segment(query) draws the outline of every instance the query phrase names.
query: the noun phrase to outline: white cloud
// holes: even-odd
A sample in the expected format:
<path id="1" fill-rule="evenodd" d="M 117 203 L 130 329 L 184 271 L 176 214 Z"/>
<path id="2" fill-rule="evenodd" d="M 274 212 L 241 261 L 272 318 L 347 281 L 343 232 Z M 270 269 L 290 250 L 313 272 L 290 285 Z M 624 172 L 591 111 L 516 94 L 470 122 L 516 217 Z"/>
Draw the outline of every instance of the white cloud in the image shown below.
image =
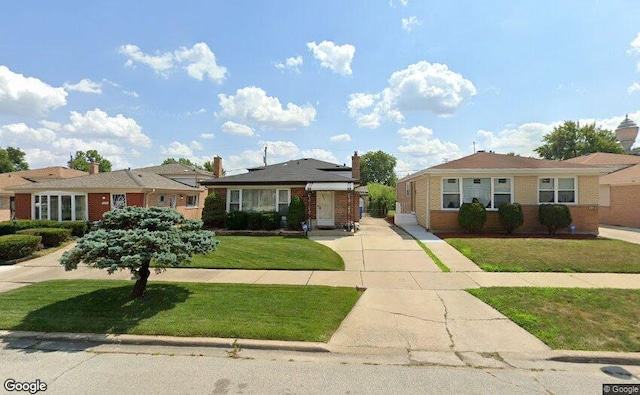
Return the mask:
<path id="1" fill-rule="evenodd" d="M 212 133 L 202 133 L 200 136 L 200 138 L 204 139 L 211 140 L 215 138 L 215 135 Z"/>
<path id="2" fill-rule="evenodd" d="M 263 159 L 264 151 L 264 147 L 267 146 L 267 158 L 268 164 L 278 163 L 297 158 L 300 154 L 300 149 L 292 141 L 260 141 L 256 150 L 246 150 L 238 155 L 232 155 L 228 158 L 225 158 L 225 169 L 229 175 L 241 173 L 245 171 L 245 169 L 264 165 Z"/>
<path id="3" fill-rule="evenodd" d="M 144 64 L 152 68 L 154 72 L 166 78 L 176 67 L 181 66 L 186 70 L 188 75 L 193 78 L 201 81 L 206 77 L 213 82 L 220 83 L 224 81 L 227 70 L 226 68 L 217 64 L 215 55 L 205 42 L 196 43 L 192 48 L 182 47 L 172 52 L 156 52 L 155 56 L 143 53 L 138 46 L 130 44 L 124 45 L 119 48 L 119 53 L 129 57 L 125 64 L 127 67 L 135 67 L 136 63 Z"/>
<path id="4" fill-rule="evenodd" d="M 635 82 L 627 88 L 627 92 L 630 94 L 637 92 L 640 92 L 640 83 L 636 82 Z"/>
<path id="5" fill-rule="evenodd" d="M 65 125 L 62 129 L 65 133 L 71 134 L 75 136 L 85 136 L 101 138 L 107 138 L 123 140 L 140 147 L 149 147 L 151 144 L 151 139 L 143 133 L 141 128 L 134 119 L 128 118 L 121 114 L 111 117 L 105 112 L 99 109 L 88 111 L 84 114 L 73 111 L 70 114 L 70 123 Z"/>
<path id="6" fill-rule="evenodd" d="M 123 94 L 136 98 L 140 97 L 139 96 L 139 94 L 135 91 L 129 91 L 123 90 Z"/>
<path id="7" fill-rule="evenodd" d="M 187 111 L 186 114 L 188 116 L 190 116 L 202 114 L 206 113 L 208 111 L 204 108 L 200 108 L 199 110 L 195 111 Z"/>
<path id="8" fill-rule="evenodd" d="M 630 46 L 629 52 L 632 53 L 636 54 L 640 54 L 640 31 L 635 38 L 631 41 Z"/>
<path id="9" fill-rule="evenodd" d="M 351 64 L 355 54 L 355 47 L 349 44 L 337 45 L 330 41 L 322 41 L 319 45 L 314 42 L 307 43 L 307 46 L 313 54 L 314 58 L 320 61 L 322 67 L 327 68 L 338 74 L 345 75 L 351 75 L 352 73 Z"/>
<path id="10" fill-rule="evenodd" d="M 314 107 L 308 104 L 303 106 L 299 106 L 292 103 L 287 104 L 285 110 L 277 97 L 268 97 L 265 91 L 257 87 L 251 86 L 236 90 L 236 96 L 221 94 L 218 95 L 220 105 L 223 110 L 216 114 L 221 117 L 227 117 L 238 120 L 243 123 L 247 123 L 276 129 L 287 130 L 294 130 L 300 127 L 306 127 L 315 119 L 316 111 Z"/>
<path id="11" fill-rule="evenodd" d="M 226 133 L 235 135 L 248 136 L 254 136 L 255 132 L 249 126 L 241 124 L 236 123 L 231 121 L 227 121 L 221 126 L 221 130 Z"/>
<path id="12" fill-rule="evenodd" d="M 351 136 L 348 134 L 342 134 L 338 135 L 335 135 L 331 137 L 330 136 L 330 141 L 333 142 L 350 142 L 351 140 Z"/>
<path id="13" fill-rule="evenodd" d="M 349 96 L 348 107 L 349 115 L 355 119 L 360 127 L 377 128 L 383 118 L 397 122 L 404 121 L 404 113 L 411 111 L 426 111 L 442 116 L 451 115 L 466 100 L 477 93 L 476 89 L 471 81 L 467 80 L 460 74 L 449 69 L 447 65 L 420 61 L 404 69 L 393 73 L 389 79 L 389 86 L 377 94 L 356 93 Z"/>
<path id="14" fill-rule="evenodd" d="M 0 137 L 3 145 L 12 146 L 18 146 L 22 148 L 31 147 L 36 147 L 40 145 L 45 146 L 55 141 L 57 133 L 45 127 L 36 129 L 28 127 L 25 123 L 17 123 L 0 126 Z"/>
<path id="15" fill-rule="evenodd" d="M 410 0 L 399 0 L 401 5 L 404 7 L 406 7 L 408 5 L 408 1 Z M 389 0 L 389 4 L 390 6 L 395 8 L 395 5 L 394 0 Z"/>
<path id="16" fill-rule="evenodd" d="M 66 82 L 63 85 L 64 88 L 71 91 L 77 91 L 87 93 L 102 94 L 102 83 L 93 81 L 89 79 L 83 79 L 78 82 L 79 83 L 73 84 Z"/>
<path id="17" fill-rule="evenodd" d="M 411 16 L 407 18 L 402 18 L 401 23 L 402 29 L 406 31 L 406 32 L 410 32 L 416 27 L 420 26 L 422 24 L 421 23 L 416 16 Z"/>
<path id="18" fill-rule="evenodd" d="M 176 157 L 190 158 L 194 156 L 193 151 L 186 145 L 176 141 L 174 141 L 167 147 L 161 145 L 160 151 L 163 156 L 172 157 Z"/>
<path id="19" fill-rule="evenodd" d="M 193 140 L 190 144 L 191 149 L 194 150 L 198 150 L 196 151 L 202 150 L 204 149 L 203 145 L 199 142 L 195 140 Z"/>
<path id="20" fill-rule="evenodd" d="M 337 164 L 340 162 L 332 152 L 323 149 L 319 149 L 311 149 L 302 151 L 302 157 L 315 159 Z"/>
<path id="21" fill-rule="evenodd" d="M 295 57 L 291 57 L 287 58 L 285 62 L 277 62 L 275 63 L 275 67 L 280 70 L 284 70 L 287 69 L 292 70 L 298 73 L 300 73 L 299 66 L 300 68 L 303 64 L 303 60 L 302 56 L 299 55 Z"/>
<path id="22" fill-rule="evenodd" d="M 404 145 L 398 146 L 398 151 L 406 154 L 414 160 L 412 164 L 426 167 L 438 164 L 448 160 L 457 159 L 463 155 L 462 150 L 455 143 L 443 141 L 433 137 L 433 131 L 423 126 L 417 126 L 409 128 L 403 128 L 399 129 L 398 133 L 404 141 Z"/>
<path id="23" fill-rule="evenodd" d="M 50 111 L 66 105 L 67 92 L 61 87 L 55 88 L 36 78 L 32 77 L 25 77 L 24 75 L 13 72 L 5 66 L 0 65 L 0 113 L 15 115 L 20 115 L 34 117 L 44 115 Z"/>

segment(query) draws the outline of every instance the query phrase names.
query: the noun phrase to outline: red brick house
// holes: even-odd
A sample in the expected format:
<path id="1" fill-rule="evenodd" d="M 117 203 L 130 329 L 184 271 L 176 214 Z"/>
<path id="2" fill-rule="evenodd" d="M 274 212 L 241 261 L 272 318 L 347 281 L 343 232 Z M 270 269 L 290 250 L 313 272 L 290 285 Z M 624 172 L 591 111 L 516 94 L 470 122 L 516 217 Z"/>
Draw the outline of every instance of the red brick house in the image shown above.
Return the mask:
<path id="1" fill-rule="evenodd" d="M 210 193 L 217 193 L 223 198 L 227 211 L 279 211 L 284 217 L 293 196 L 299 196 L 303 199 L 312 228 L 334 228 L 359 219 L 359 196 L 354 189 L 359 185 L 360 171 L 360 158 L 356 151 L 352 158 L 351 167 L 308 158 L 304 158 L 250 169 L 247 173 L 222 177 L 222 159 L 218 157 L 214 158 L 214 174 L 217 178 L 200 182 L 208 187 Z"/>
<path id="2" fill-rule="evenodd" d="M 607 171 L 601 167 L 588 165 L 499 154 L 481 151 L 471 155 L 417 172 L 398 181 L 397 188 L 398 214 L 409 214 L 420 225 L 434 232 L 459 232 L 464 230 L 458 225 L 458 213 L 460 205 L 476 198 L 486 206 L 488 217 L 484 229 L 490 231 L 502 231 L 498 216 L 498 205 L 503 202 L 521 203 L 525 219 L 519 232 L 545 232 L 538 220 L 538 205 L 546 203 L 560 203 L 569 206 L 577 233 L 597 234 L 599 222 L 598 211 L 599 200 L 598 191 L 598 177 Z"/>

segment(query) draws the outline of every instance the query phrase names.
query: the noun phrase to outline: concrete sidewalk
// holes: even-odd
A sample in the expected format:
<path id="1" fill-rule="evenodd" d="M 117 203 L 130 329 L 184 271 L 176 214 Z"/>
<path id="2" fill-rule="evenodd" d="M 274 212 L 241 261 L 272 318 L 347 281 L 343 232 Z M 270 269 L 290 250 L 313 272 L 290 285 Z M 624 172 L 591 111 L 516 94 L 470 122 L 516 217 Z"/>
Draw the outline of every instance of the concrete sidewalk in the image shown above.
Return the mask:
<path id="1" fill-rule="evenodd" d="M 616 226 L 600 225 L 599 230 L 599 236 L 611 239 L 616 239 L 636 244 L 640 244 L 640 229 L 636 228 L 632 228 L 622 227 Z"/>

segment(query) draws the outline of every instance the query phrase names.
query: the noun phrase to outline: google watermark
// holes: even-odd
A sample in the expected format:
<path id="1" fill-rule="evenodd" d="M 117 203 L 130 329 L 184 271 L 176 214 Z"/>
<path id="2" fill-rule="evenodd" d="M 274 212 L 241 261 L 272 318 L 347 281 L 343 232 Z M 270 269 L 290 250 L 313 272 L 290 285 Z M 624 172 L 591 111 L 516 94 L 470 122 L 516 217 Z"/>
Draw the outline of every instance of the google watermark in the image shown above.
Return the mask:
<path id="1" fill-rule="evenodd" d="M 4 381 L 4 389 L 9 392 L 27 392 L 31 394 L 35 394 L 42 391 L 43 392 L 47 390 L 47 384 L 44 382 L 38 379 L 32 382 L 20 382 L 10 378 Z"/>

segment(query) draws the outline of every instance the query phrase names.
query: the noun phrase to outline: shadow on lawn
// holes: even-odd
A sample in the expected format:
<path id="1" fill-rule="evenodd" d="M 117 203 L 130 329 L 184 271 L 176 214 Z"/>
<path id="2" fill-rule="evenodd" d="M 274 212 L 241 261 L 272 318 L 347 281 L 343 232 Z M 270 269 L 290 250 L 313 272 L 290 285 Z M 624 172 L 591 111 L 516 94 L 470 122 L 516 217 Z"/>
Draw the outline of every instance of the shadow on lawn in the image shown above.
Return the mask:
<path id="1" fill-rule="evenodd" d="M 171 284 L 148 284 L 144 298 L 130 301 L 131 285 L 100 289 L 50 304 L 28 313 L 21 323 L 9 329 L 15 331 L 27 331 L 57 333 L 98 334 L 88 339 L 83 335 L 72 336 L 68 339 L 54 335 L 47 338 L 37 337 L 9 337 L 4 339 L 4 347 L 23 349 L 24 352 L 51 351 L 80 351 L 107 342 L 107 334 L 122 334 L 127 333 L 141 322 L 165 311 L 173 309 L 176 305 L 189 299 L 190 291 L 180 286 Z"/>

